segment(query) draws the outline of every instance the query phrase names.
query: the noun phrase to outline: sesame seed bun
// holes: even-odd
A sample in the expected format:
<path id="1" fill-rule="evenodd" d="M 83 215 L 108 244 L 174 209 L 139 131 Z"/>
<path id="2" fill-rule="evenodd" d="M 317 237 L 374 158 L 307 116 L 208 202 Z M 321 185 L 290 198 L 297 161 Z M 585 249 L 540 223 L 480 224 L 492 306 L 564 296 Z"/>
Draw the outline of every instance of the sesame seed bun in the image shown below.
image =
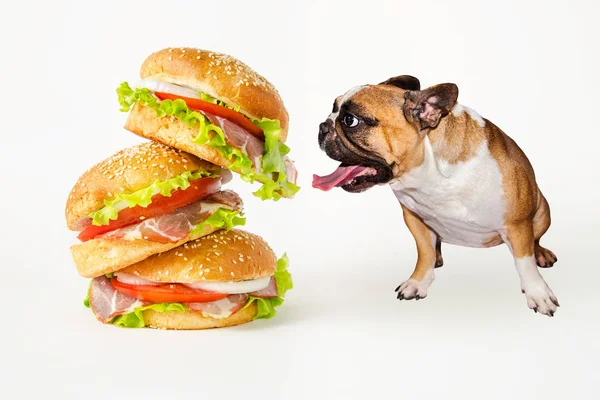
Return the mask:
<path id="1" fill-rule="evenodd" d="M 154 311 L 149 309 L 144 311 L 143 315 L 146 325 L 150 327 L 162 329 L 193 330 L 214 328 L 230 326 L 251 322 L 257 313 L 257 306 L 255 301 L 253 304 L 246 308 L 238 311 L 227 318 L 217 319 L 210 317 L 204 317 L 201 313 L 189 311 L 164 313 Z"/>
<path id="2" fill-rule="evenodd" d="M 188 242 L 209 234 L 216 230 L 212 226 L 207 225 L 202 233 L 191 235 L 184 239 L 176 243 L 161 243 L 144 240 L 108 239 L 100 238 L 94 239 L 71 246 L 71 252 L 79 274 L 86 278 L 92 278 L 120 270 L 128 266 L 139 262 L 155 254 L 167 251 L 182 245 Z"/>
<path id="3" fill-rule="evenodd" d="M 71 191 L 65 207 L 65 215 L 68 228 L 72 230 L 77 230 L 76 222 L 80 219 L 104 206 L 104 200 L 109 200 L 122 193 L 131 193 L 149 186 L 153 184 L 155 180 L 166 180 L 185 172 L 203 170 L 218 172 L 220 168 L 183 151 L 153 142 L 147 142 L 120 151 L 112 156 L 88 169 L 79 179 Z"/>
<path id="4" fill-rule="evenodd" d="M 277 259 L 273 251 L 263 239 L 256 235 L 241 230 L 233 229 L 229 231 L 221 230 L 168 251 L 156 254 L 118 272 L 137 276 L 144 279 L 156 282 L 192 283 L 206 281 L 226 281 L 224 282 L 250 280 L 273 275 L 277 265 Z"/>
<path id="5" fill-rule="evenodd" d="M 193 48 L 167 48 L 152 54 L 144 62 L 140 71 L 141 78 L 155 78 L 166 82 L 194 88 L 221 100 L 229 105 L 240 107 L 240 112 L 249 117 L 260 119 L 264 117 L 279 120 L 282 128 L 281 140 L 285 141 L 288 128 L 288 114 L 281 98 L 273 85 L 245 64 L 233 57 L 224 54 Z"/>

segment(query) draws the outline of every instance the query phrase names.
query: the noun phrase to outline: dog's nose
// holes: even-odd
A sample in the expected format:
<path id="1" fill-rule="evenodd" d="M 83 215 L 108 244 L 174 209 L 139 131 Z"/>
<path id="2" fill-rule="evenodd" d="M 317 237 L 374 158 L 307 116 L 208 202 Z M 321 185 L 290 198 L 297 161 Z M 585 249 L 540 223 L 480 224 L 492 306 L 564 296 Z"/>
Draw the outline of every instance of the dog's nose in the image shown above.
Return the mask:
<path id="1" fill-rule="evenodd" d="M 322 122 L 319 126 L 319 132 L 320 136 L 323 136 L 329 133 L 329 127 L 328 123 L 324 122 Z"/>
<path id="2" fill-rule="evenodd" d="M 326 136 L 329 134 L 330 130 L 328 122 L 324 122 L 319 125 L 319 130 L 318 141 L 320 146 L 322 147 L 324 143 Z"/>

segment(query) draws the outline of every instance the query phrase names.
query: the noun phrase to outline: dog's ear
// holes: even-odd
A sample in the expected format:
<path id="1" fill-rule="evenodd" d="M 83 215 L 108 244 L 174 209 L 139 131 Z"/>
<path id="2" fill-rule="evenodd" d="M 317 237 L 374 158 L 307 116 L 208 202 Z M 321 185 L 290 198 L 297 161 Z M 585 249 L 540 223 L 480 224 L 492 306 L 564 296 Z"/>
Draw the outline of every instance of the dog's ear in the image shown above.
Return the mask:
<path id="1" fill-rule="evenodd" d="M 408 91 L 404 94 L 405 102 L 403 108 L 404 114 L 407 120 L 411 121 L 418 122 L 421 130 L 429 128 L 433 128 L 437 126 L 441 118 L 448 114 L 457 102 L 458 94 L 458 87 L 454 84 L 448 83 L 433 86 L 421 91 Z"/>
<path id="2" fill-rule="evenodd" d="M 420 83 L 418 79 L 412 76 L 408 75 L 402 75 L 393 77 L 379 84 L 384 85 L 391 85 L 406 90 L 420 90 Z"/>

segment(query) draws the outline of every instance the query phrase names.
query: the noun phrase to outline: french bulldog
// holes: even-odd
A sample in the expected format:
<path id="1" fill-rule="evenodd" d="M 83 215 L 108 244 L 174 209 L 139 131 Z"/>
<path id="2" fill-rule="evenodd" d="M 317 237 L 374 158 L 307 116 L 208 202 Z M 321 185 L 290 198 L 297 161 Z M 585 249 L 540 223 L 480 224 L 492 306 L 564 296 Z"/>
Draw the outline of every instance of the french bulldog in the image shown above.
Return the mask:
<path id="1" fill-rule="evenodd" d="M 331 158 L 342 164 L 329 176 L 313 176 L 313 187 L 326 190 L 338 187 L 353 193 L 362 192 L 376 185 L 389 184 L 402 207 L 404 220 L 416 242 L 418 255 L 416 266 L 410 278 L 396 287 L 397 299 L 421 299 L 426 297 L 435 275 L 434 268 L 442 266 L 441 242 L 472 247 L 491 247 L 505 243 L 512 253 L 528 308 L 552 317 L 559 306 L 558 300 L 537 269 L 551 267 L 558 260 L 554 253 L 540 245 L 540 240 L 551 224 L 549 204 L 536 183 L 534 171 L 527 157 L 517 144 L 498 127 L 469 108 L 457 103 L 458 87 L 451 83 L 440 84 L 421 90 L 419 79 L 404 74 L 378 84 L 355 87 L 336 99 L 331 114 L 319 127 L 319 146 Z"/>

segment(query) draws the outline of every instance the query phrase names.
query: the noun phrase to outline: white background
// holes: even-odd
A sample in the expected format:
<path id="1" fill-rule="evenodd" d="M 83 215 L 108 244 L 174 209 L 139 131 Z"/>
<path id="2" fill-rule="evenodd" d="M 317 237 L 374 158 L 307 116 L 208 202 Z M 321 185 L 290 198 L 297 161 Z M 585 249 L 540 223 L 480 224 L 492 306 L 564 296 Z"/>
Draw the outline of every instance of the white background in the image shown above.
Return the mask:
<path id="1" fill-rule="evenodd" d="M 2 298 L 0 373 L 2 398 L 188 398 L 217 399 L 391 398 L 530 399 L 599 398 L 600 344 L 600 266 L 598 260 L 598 114 L 599 108 L 598 3 L 594 1 L 452 1 L 328 2 L 188 1 L 132 2 L 3 2 L 0 7 L 1 147 L 2 195 L 0 200 L 3 213 L 0 294 Z M 245 198 L 249 230 L 264 236 L 278 253 L 288 252 L 296 285 L 276 318 L 234 328 L 194 332 L 119 329 L 99 324 L 82 304 L 88 282 L 77 275 L 68 249 L 76 236 L 65 228 L 63 208 L 70 189 L 84 169 L 140 139 L 121 128 L 127 115 L 119 112 L 114 90 L 122 80 L 136 80 L 141 62 L 152 52 L 168 46 L 193 46 L 233 54 L 277 85 L 291 115 L 289 143 L 300 174 L 301 191 L 293 201 L 259 202 L 249 194 L 255 188 L 237 179 L 230 185 Z M 554 319 L 532 313 L 527 307 L 508 251 L 505 246 L 482 250 L 443 245 L 445 266 L 438 270 L 428 298 L 419 302 L 397 302 L 393 289 L 411 274 L 416 257 L 414 242 L 402 220 L 400 208 L 389 187 L 378 187 L 358 196 L 339 189 L 326 193 L 311 189 L 311 173 L 331 173 L 336 165 L 317 148 L 317 125 L 329 114 L 334 98 L 354 85 L 379 82 L 397 74 L 415 74 L 425 86 L 454 81 L 460 88 L 459 101 L 479 111 L 513 137 L 529 156 L 553 214 L 553 225 L 542 241 L 560 258 L 554 269 L 541 271 L 563 305 Z"/>

